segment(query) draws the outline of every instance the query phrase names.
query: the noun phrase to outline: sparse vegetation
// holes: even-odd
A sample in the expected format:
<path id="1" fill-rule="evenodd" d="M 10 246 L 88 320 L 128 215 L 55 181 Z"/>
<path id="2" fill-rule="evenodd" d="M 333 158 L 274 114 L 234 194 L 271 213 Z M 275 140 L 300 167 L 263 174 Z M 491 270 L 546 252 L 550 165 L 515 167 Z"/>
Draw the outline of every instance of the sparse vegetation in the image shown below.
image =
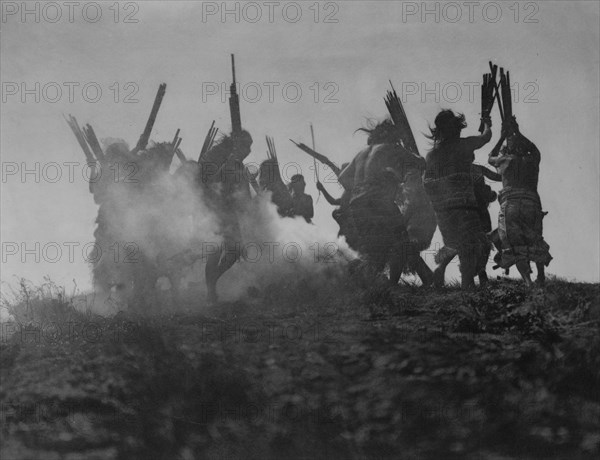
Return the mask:
<path id="1" fill-rule="evenodd" d="M 407 285 L 392 289 L 374 282 L 366 291 L 361 282 L 331 273 L 316 279 L 291 279 L 285 286 L 253 292 L 246 300 L 205 308 L 190 294 L 189 304 L 157 315 L 120 312 L 111 317 L 99 317 L 74 308 L 75 291 L 70 296 L 50 282 L 38 289 L 23 281 L 21 291 L 3 299 L 15 322 L 2 324 L 1 360 L 2 458 L 138 458 L 143 459 L 254 458 L 596 458 L 600 450 L 600 302 L 598 285 L 550 279 L 545 289 L 526 290 L 519 282 L 492 282 L 488 288 L 466 293 L 455 288 L 437 291 Z"/>

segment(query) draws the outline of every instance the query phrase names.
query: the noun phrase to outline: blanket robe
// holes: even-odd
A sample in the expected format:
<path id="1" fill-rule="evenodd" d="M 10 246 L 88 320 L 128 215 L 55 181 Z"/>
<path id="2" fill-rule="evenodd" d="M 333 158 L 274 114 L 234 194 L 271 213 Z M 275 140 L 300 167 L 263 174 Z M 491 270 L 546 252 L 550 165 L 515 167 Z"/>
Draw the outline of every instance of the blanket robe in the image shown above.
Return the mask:
<path id="1" fill-rule="evenodd" d="M 372 182 L 361 184 L 355 187 L 348 208 L 349 213 L 358 235 L 358 250 L 374 263 L 382 268 L 394 252 L 399 250 L 399 243 L 407 238 L 398 238 L 401 234 L 406 232 L 400 211 L 392 197 L 387 196 L 378 184 Z"/>
<path id="2" fill-rule="evenodd" d="M 548 266 L 552 258 L 549 252 L 549 246 L 543 238 L 543 228 L 542 221 L 545 214 L 542 210 L 539 195 L 535 192 L 526 189 L 507 187 L 499 194 L 500 207 L 498 233 L 502 242 L 502 251 L 499 266 L 506 269 L 519 261 L 531 261 Z"/>
<path id="3" fill-rule="evenodd" d="M 445 245 L 460 252 L 469 253 L 476 255 L 481 255 L 486 253 L 489 246 L 486 236 L 483 230 L 477 201 L 474 195 L 471 175 L 467 173 L 456 173 L 436 179 L 424 179 L 424 185 L 431 202 L 437 218 L 437 222 Z M 485 268 L 486 257 L 477 257 L 478 264 L 475 268 L 477 272 Z"/>
<path id="4" fill-rule="evenodd" d="M 401 211 L 410 243 L 414 244 L 418 252 L 422 251 L 429 248 L 437 226 L 436 216 L 430 201 L 423 186 L 421 170 L 410 170 L 406 175 L 401 190 L 401 196 L 399 200 Z"/>

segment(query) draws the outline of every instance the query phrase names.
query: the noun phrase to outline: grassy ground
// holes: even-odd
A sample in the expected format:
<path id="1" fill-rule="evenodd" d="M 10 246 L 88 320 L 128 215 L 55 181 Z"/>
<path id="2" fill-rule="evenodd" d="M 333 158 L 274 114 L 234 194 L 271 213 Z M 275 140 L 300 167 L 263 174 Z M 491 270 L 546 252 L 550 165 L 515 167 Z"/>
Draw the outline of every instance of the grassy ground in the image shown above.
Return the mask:
<path id="1" fill-rule="evenodd" d="M 251 300 L 207 308 L 191 297 L 177 310 L 160 314 L 160 298 L 147 314 L 120 313 L 109 319 L 75 311 L 60 291 L 23 300 L 12 310 L 17 322 L 3 324 L 0 354 L 1 459 L 99 459 L 384 458 L 431 459 L 596 458 L 600 452 L 600 305 L 598 285 L 550 280 L 545 290 L 527 290 L 514 281 L 493 282 L 487 289 L 466 294 L 454 288 L 438 291 L 406 286 L 390 289 L 376 283 L 365 285 L 355 278 L 333 275 L 315 280 L 293 280 L 289 284 L 253 293 Z"/>

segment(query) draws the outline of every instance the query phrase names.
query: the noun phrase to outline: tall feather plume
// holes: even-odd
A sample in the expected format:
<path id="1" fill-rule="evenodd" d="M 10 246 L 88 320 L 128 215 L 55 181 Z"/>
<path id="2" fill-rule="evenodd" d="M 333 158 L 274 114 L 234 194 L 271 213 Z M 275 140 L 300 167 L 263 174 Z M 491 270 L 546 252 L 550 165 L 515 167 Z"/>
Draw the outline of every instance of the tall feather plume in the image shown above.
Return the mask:
<path id="1" fill-rule="evenodd" d="M 267 135 L 266 137 L 267 147 L 268 147 L 267 154 L 269 159 L 274 160 L 277 162 L 277 155 L 275 146 L 273 138 Z"/>
<path id="2" fill-rule="evenodd" d="M 417 145 L 405 112 L 401 102 L 395 90 L 391 81 L 390 80 L 391 90 L 388 90 L 384 99 L 392 120 L 398 132 L 399 138 L 404 148 L 415 155 L 420 156 Z"/>
<path id="3" fill-rule="evenodd" d="M 74 134 L 83 151 L 87 161 L 91 164 L 97 160 L 94 156 L 87 142 L 86 136 L 80 127 L 75 117 L 69 114 L 67 118 L 63 113 L 63 116 Z"/>
<path id="4" fill-rule="evenodd" d="M 202 158 L 212 147 L 214 143 L 215 138 L 219 128 L 214 127 L 215 121 L 213 120 L 205 138 L 198 160 L 199 163 Z"/>

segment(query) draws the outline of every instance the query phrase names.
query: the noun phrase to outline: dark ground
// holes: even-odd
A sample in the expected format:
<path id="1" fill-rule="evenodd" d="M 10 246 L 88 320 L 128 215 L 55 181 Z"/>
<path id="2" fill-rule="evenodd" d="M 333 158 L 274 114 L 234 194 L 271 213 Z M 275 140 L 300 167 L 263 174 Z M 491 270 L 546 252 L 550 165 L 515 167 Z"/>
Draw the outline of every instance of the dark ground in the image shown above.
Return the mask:
<path id="1" fill-rule="evenodd" d="M 189 300 L 189 311 L 167 314 L 118 314 L 110 319 L 76 312 L 60 299 L 40 301 L 17 319 L 21 324 L 2 324 L 0 406 L 3 459 L 268 459 L 272 458 L 541 459 L 597 458 L 600 451 L 600 306 L 598 285 L 550 280 L 546 288 L 529 291 L 516 281 L 495 282 L 485 290 L 467 293 L 451 288 L 439 292 L 404 285 L 393 290 L 332 276 L 318 281 L 297 280 L 288 285 L 258 293 L 251 300 L 201 309 L 197 300 Z"/>

